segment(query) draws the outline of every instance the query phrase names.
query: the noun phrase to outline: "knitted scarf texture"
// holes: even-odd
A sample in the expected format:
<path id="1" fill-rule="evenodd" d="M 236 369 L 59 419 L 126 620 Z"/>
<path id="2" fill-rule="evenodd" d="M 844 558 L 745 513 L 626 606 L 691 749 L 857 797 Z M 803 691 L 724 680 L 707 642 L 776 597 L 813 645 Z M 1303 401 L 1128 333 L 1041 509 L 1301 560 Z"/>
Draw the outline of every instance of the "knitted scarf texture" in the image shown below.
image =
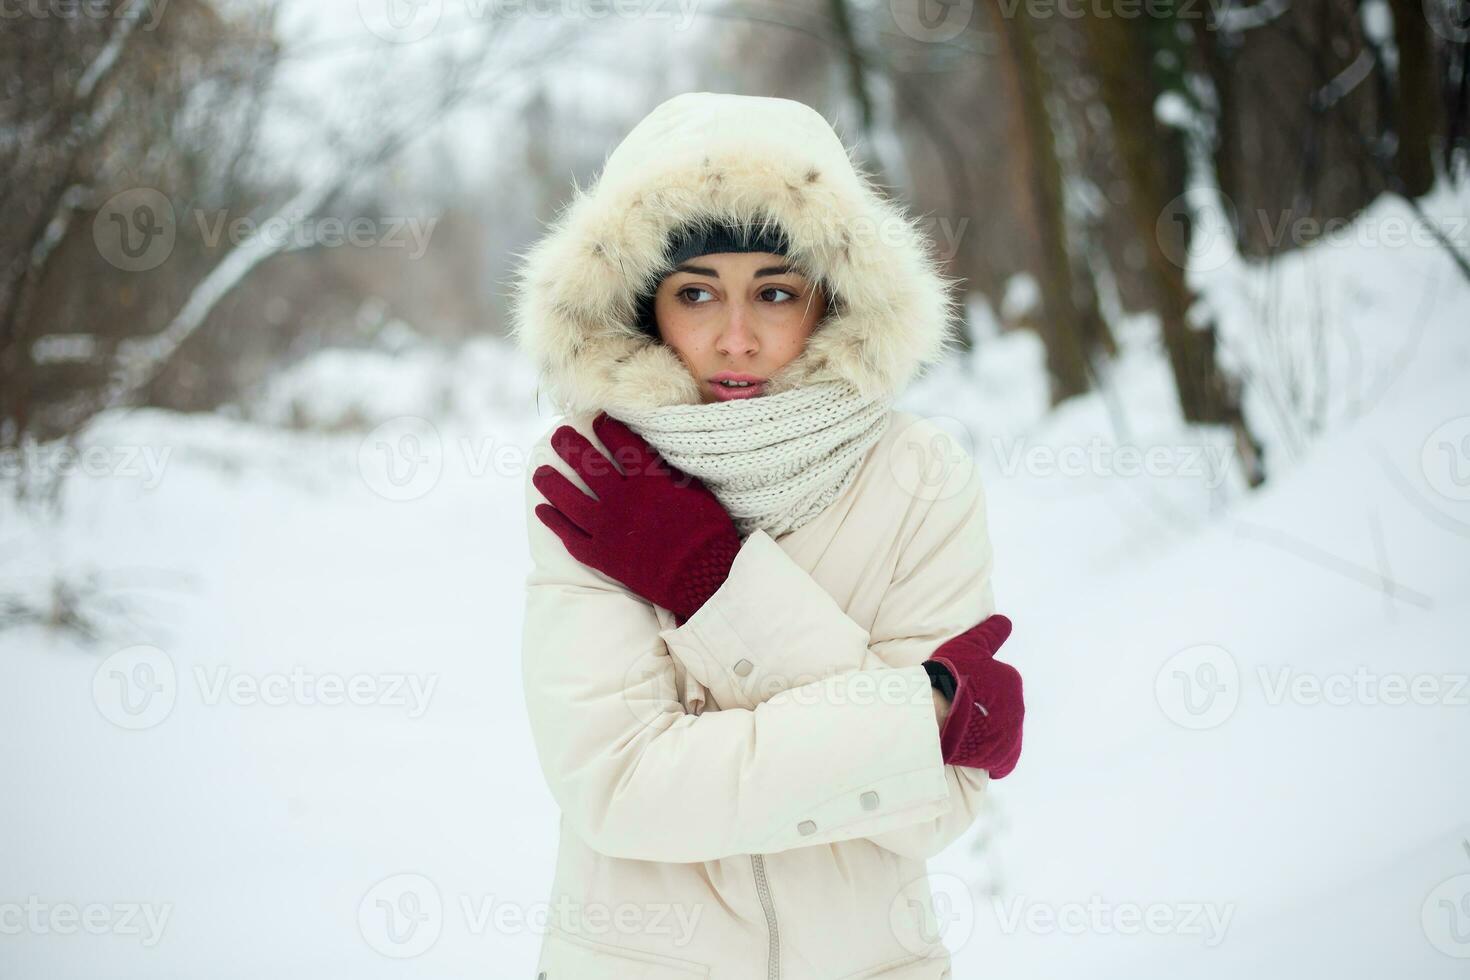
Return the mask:
<path id="1" fill-rule="evenodd" d="M 699 478 L 722 503 L 743 538 L 759 527 L 775 538 L 804 526 L 838 498 L 854 479 L 866 453 L 879 439 L 889 423 L 891 400 L 867 398 L 846 380 L 810 384 L 776 394 L 695 405 L 685 404 L 619 413 L 621 420 L 656 449 L 670 466 Z"/>

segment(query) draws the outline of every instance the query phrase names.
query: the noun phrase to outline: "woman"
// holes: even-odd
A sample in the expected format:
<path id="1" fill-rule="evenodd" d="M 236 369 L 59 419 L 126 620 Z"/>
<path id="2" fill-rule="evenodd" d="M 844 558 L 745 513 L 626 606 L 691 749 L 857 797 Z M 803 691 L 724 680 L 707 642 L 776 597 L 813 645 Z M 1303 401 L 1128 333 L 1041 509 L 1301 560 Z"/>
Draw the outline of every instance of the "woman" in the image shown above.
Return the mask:
<path id="1" fill-rule="evenodd" d="M 947 978 L 949 954 L 938 938 L 924 863 L 970 827 L 986 785 L 1016 765 L 1023 712 L 1019 674 L 992 658 L 1011 626 L 994 608 L 984 498 L 970 459 L 940 428 L 890 405 L 902 386 L 949 347 L 953 307 L 924 237 L 851 164 L 846 149 L 818 112 L 788 100 L 693 92 L 662 103 L 617 146 L 592 191 L 582 191 L 526 256 L 517 283 L 513 330 L 568 417 L 534 448 L 525 494 L 533 569 L 528 578 L 522 673 L 538 758 L 563 817 L 549 921 L 538 966 L 539 980 L 609 978 Z"/>

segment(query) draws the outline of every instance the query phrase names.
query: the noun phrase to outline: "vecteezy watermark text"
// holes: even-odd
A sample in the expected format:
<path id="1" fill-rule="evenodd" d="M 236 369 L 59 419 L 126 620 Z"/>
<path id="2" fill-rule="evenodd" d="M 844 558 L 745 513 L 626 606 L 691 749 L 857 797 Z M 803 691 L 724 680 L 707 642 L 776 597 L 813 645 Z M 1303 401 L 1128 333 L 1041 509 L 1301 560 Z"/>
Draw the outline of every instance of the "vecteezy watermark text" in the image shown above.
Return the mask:
<path id="1" fill-rule="evenodd" d="M 142 946 L 151 948 L 160 941 L 174 907 L 172 903 L 124 902 L 92 902 L 80 905 L 72 902 L 46 902 L 33 893 L 23 901 L 0 901 L 0 936 L 39 935 L 72 935 L 82 932 L 92 935 L 138 936 Z"/>
<path id="2" fill-rule="evenodd" d="M 1182 727 L 1198 730 L 1215 728 L 1225 723 L 1235 712 L 1252 677 L 1256 682 L 1262 703 L 1273 708 L 1285 705 L 1341 707 L 1360 706 L 1470 708 L 1470 674 L 1459 672 L 1431 672 L 1382 671 L 1360 664 L 1345 670 L 1305 670 L 1289 665 L 1257 665 L 1253 673 L 1243 673 L 1231 652 L 1215 644 L 1201 644 L 1182 649 L 1167 659 L 1155 676 L 1155 698 L 1166 717 Z"/>
<path id="3" fill-rule="evenodd" d="M 226 705 L 242 708 L 295 706 L 336 708 L 345 706 L 404 709 L 411 720 L 421 718 L 428 709 L 440 675 L 365 671 L 346 673 L 310 671 L 299 665 L 280 671 L 239 671 L 221 663 L 212 666 L 194 665 L 192 674 L 201 704 L 207 707 Z M 92 700 L 104 718 L 123 729 L 138 730 L 154 727 L 170 716 L 180 694 L 180 677 L 172 659 L 165 651 L 147 644 L 127 647 L 112 654 L 100 663 L 92 678 Z"/>
<path id="4" fill-rule="evenodd" d="M 401 959 L 422 955 L 440 939 L 452 909 L 458 909 L 461 926 L 469 935 L 530 933 L 540 935 L 556 930 L 586 936 L 659 937 L 661 945 L 679 949 L 691 943 L 704 909 L 703 903 L 582 901 L 563 894 L 550 901 L 521 901 L 489 895 L 460 894 L 455 902 L 446 902 L 436 883 L 425 874 L 406 872 L 388 876 L 372 885 L 359 902 L 357 913 L 360 934 L 369 946 L 384 956 Z"/>
<path id="5" fill-rule="evenodd" d="M 1042 478 L 1094 476 L 1112 478 L 1133 478 L 1138 477 L 1198 479 L 1210 490 L 1219 487 L 1228 476 L 1235 458 L 1235 451 L 1230 445 L 1194 444 L 1112 444 L 1095 435 L 1085 443 L 1055 445 L 1032 443 L 1025 437 L 1008 438 L 997 436 L 992 439 L 992 449 L 1004 476 L 1013 477 L 1021 473 Z"/>

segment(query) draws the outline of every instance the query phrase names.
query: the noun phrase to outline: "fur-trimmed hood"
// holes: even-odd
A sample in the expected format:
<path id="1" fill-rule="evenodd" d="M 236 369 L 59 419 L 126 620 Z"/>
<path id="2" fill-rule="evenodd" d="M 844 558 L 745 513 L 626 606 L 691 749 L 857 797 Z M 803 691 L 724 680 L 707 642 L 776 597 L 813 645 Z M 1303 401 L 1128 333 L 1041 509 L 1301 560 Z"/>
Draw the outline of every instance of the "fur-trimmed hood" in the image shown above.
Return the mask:
<path id="1" fill-rule="evenodd" d="M 819 112 L 793 100 L 700 92 L 681 94 L 657 106 L 614 150 L 591 189 L 577 188 L 544 237 L 523 254 L 513 282 L 511 335 L 535 362 L 559 410 L 568 413 L 700 403 L 700 387 L 676 353 L 638 325 L 638 301 L 668 274 L 665 252 L 670 232 L 689 223 L 714 220 L 754 226 L 771 221 L 787 235 L 789 259 L 822 283 L 830 308 L 797 357 L 768 380 L 767 395 L 819 381 L 846 379 L 871 397 L 894 396 L 927 365 L 939 359 L 956 341 L 953 282 L 940 274 L 931 241 L 901 205 L 881 195 Z"/>

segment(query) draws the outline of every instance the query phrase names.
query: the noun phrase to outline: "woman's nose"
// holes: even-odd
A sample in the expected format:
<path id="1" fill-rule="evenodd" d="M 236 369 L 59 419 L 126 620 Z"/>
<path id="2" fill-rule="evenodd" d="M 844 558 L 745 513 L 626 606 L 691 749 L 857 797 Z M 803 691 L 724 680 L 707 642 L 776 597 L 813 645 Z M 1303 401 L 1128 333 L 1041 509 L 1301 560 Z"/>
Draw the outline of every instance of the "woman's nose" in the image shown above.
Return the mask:
<path id="1" fill-rule="evenodd" d="M 720 353 L 728 355 L 740 354 L 753 355 L 758 351 L 758 343 L 754 332 L 750 327 L 748 311 L 743 304 L 732 305 L 729 317 L 717 340 L 716 347 Z"/>

